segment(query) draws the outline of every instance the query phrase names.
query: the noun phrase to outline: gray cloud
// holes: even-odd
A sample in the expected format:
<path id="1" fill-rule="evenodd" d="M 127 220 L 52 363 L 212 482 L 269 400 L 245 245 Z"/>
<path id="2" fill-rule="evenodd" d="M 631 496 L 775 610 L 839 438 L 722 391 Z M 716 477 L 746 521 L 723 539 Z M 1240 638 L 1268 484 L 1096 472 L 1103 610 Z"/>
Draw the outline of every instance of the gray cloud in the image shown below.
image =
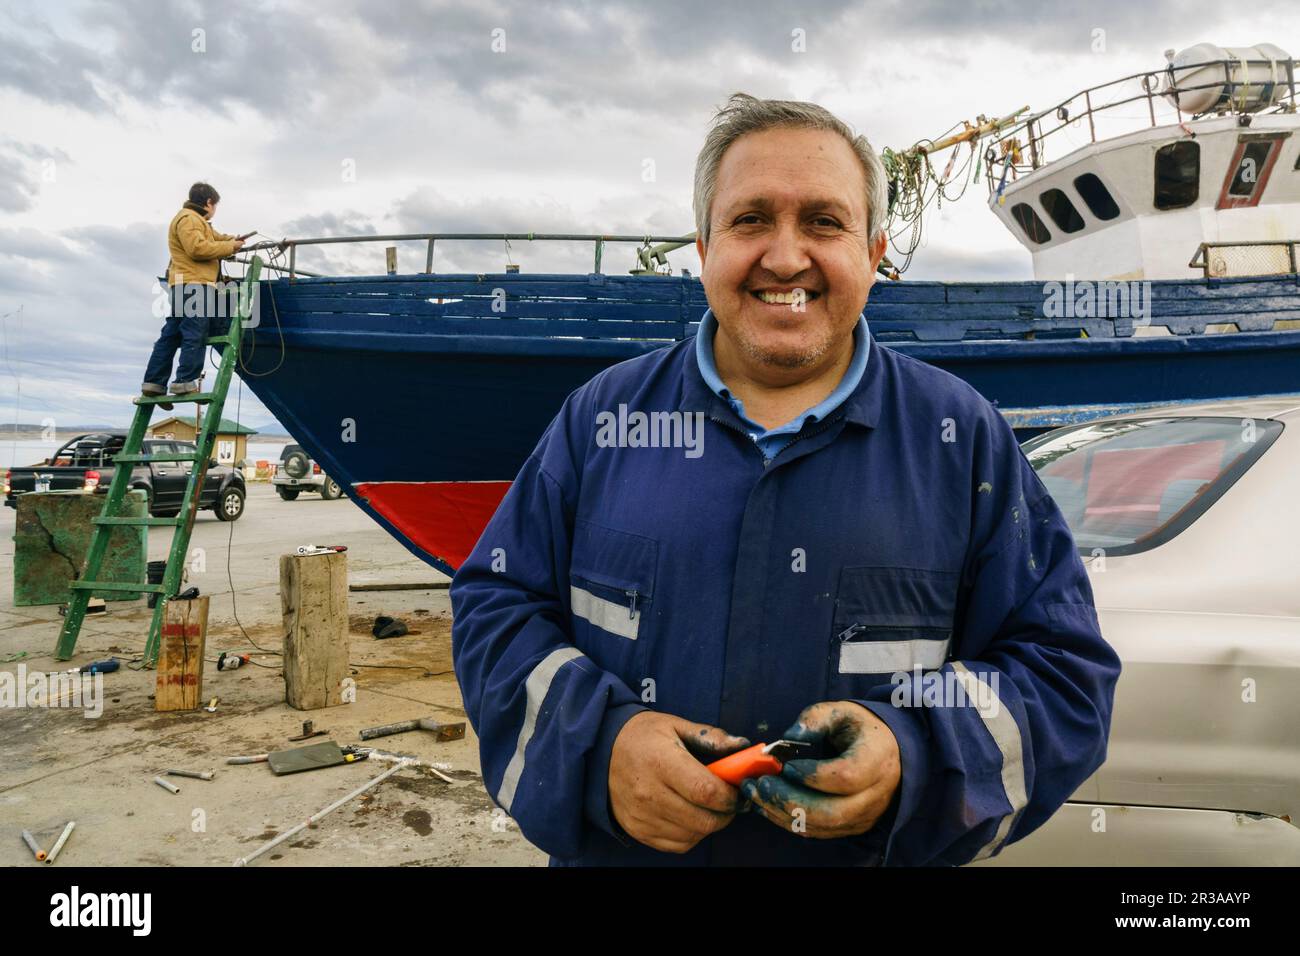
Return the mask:
<path id="1" fill-rule="evenodd" d="M 467 98 L 499 122 L 512 122 L 535 101 L 545 101 L 578 118 L 613 109 L 662 118 L 709 106 L 720 92 L 813 65 L 832 82 L 845 82 L 880 50 L 905 42 L 962 40 L 939 62 L 918 59 L 916 70 L 941 70 L 960 82 L 963 48 L 1011 37 L 1026 55 L 1090 53 L 1093 29 L 1105 29 L 1108 49 L 1148 50 L 1155 66 L 1163 40 L 1152 40 L 1152 24 L 1214 23 L 1224 12 L 1214 0 L 1158 0 L 1142 4 L 1110 0 L 1079 6 L 1024 4 L 1021 0 L 849 2 L 728 4 L 675 0 L 653 3 L 542 2 L 485 6 L 431 1 L 379 5 L 350 0 L 329 4 L 234 2 L 122 0 L 81 9 L 85 41 L 61 35 L 32 15 L 0 39 L 0 83 L 40 99 L 93 111 L 111 109 L 114 94 L 149 105 L 177 102 L 221 112 L 238 103 L 273 116 L 337 116 L 365 112 L 381 97 Z M 1267 21 L 1270 10 L 1284 15 L 1290 4 L 1265 0 L 1251 14 Z M 806 53 L 791 52 L 795 30 L 805 31 Z M 194 30 L 203 30 L 204 52 L 195 52 Z"/>
<path id="2" fill-rule="evenodd" d="M 70 157 L 61 149 L 6 138 L 0 140 L 0 211 L 22 212 L 34 207 L 39 190 L 40 177 L 38 171 L 44 161 L 71 162 Z"/>
<path id="3" fill-rule="evenodd" d="M 88 47 L 58 35 L 31 10 L 21 20 L 10 13 L 10 18 L 18 21 L 13 25 L 23 31 L 7 28 L 0 32 L 0 88 L 10 88 L 26 93 L 42 101 L 95 111 L 109 108 L 109 103 L 96 89 L 90 78 L 100 69 L 100 58 Z"/>

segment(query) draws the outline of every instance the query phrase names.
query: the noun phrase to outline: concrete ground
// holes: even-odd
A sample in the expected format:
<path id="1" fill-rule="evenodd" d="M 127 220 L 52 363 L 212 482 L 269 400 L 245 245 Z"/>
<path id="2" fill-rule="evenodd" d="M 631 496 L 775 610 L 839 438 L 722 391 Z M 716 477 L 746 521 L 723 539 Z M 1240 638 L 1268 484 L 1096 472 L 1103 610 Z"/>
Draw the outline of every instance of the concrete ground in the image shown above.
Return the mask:
<path id="1" fill-rule="evenodd" d="M 357 687 L 355 703 L 304 713 L 286 705 L 278 656 L 257 651 L 281 648 L 278 557 L 304 543 L 347 544 L 350 582 L 445 582 L 446 578 L 418 560 L 347 499 L 327 502 L 312 494 L 286 503 L 265 483 L 251 483 L 245 514 L 230 525 L 203 511 L 195 524 L 190 553 L 201 562 L 188 581 L 211 597 L 202 696 L 220 698 L 216 711 L 156 713 L 152 697 L 156 672 L 126 667 L 144 648 L 150 616 L 144 601 L 109 602 L 106 614 L 87 617 L 72 661 L 58 663 L 52 655 L 62 620 L 54 606 L 14 607 L 12 591 L 14 509 L 0 508 L 0 671 L 50 672 L 117 655 L 125 666 L 104 677 L 103 715 L 89 719 L 81 709 L 0 707 L 0 865 L 37 865 L 19 835 L 27 828 L 47 850 L 70 819 L 77 827 L 55 865 L 228 865 L 390 767 L 374 760 L 276 777 L 265 763 L 228 767 L 226 757 L 275 751 L 327 740 L 356 745 L 363 727 L 428 716 L 446 722 L 466 720 L 450 659 L 450 609 L 446 589 L 349 592 L 351 659 Z M 481 781 L 476 738 L 467 723 L 465 740 L 437 743 L 429 732 L 413 731 L 367 743 L 433 763 L 455 782 L 448 784 L 427 771 L 408 767 L 257 860 L 253 865 L 539 865 L 546 860 L 493 805 Z M 168 768 L 216 771 L 213 782 L 169 777 L 181 791 L 175 796 L 151 781 Z M 410 635 L 377 641 L 369 625 L 381 613 L 407 620 Z M 221 651 L 250 652 L 260 665 L 219 673 L 214 661 Z M 165 558 L 172 532 L 156 528 L 150 530 L 149 558 Z M 330 734 L 300 743 L 289 742 L 307 718 Z"/>

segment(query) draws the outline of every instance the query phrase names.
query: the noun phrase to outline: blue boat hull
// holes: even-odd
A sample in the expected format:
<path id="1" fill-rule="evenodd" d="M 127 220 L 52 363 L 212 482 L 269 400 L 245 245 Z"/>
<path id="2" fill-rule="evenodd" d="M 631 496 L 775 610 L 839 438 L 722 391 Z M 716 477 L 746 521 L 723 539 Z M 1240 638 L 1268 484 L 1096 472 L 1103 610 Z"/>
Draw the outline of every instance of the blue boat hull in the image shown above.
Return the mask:
<path id="1" fill-rule="evenodd" d="M 258 309 L 260 324 L 245 334 L 244 380 L 292 434 L 364 509 L 422 558 L 449 573 L 463 560 L 527 455 L 568 394 L 604 368 L 691 335 L 706 304 L 697 279 L 496 275 L 391 277 L 263 282 Z M 1041 315 L 1042 283 L 878 284 L 866 312 L 878 343 L 943 368 L 966 380 L 1028 432 L 1051 424 L 1080 406 L 1107 408 L 1300 391 L 1300 329 L 1281 327 L 1300 319 L 1300 293 L 1295 276 L 1263 280 L 1153 283 L 1155 318 L 1184 334 L 1135 336 L 1122 320 L 1052 321 Z M 1229 334 L 1204 334 L 1206 322 L 1260 329 Z"/>

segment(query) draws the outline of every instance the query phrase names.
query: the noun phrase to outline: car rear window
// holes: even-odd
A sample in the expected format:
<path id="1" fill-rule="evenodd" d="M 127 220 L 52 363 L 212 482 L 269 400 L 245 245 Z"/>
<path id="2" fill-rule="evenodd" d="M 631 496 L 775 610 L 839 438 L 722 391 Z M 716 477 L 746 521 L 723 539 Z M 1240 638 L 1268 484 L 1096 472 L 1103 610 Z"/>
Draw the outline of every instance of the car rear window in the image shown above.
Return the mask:
<path id="1" fill-rule="evenodd" d="M 1138 553 L 1168 542 L 1197 519 L 1254 464 L 1282 430 L 1282 423 L 1270 420 L 1205 417 L 1154 417 L 1083 425 L 1054 430 L 1024 445 L 1025 454 L 1064 515 L 1082 552 L 1093 553 L 1097 548 L 1114 555 Z"/>
<path id="2" fill-rule="evenodd" d="M 121 451 L 125 438 L 118 436 L 93 436 L 80 441 L 72 448 L 72 456 L 69 464 L 76 467 L 97 468 L 111 463 L 113 457 Z"/>

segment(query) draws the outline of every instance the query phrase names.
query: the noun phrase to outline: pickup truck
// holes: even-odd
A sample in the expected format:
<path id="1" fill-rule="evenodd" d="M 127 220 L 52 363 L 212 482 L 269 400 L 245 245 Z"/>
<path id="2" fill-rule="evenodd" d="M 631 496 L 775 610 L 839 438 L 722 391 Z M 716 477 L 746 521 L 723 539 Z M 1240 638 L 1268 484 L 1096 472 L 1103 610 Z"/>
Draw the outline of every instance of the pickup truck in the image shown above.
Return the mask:
<path id="1" fill-rule="evenodd" d="M 80 435 L 67 442 L 44 462 L 33 466 L 10 468 L 6 473 L 4 483 L 5 505 L 15 508 L 18 495 L 34 491 L 70 491 L 79 490 L 105 495 L 115 472 L 114 457 L 121 452 L 125 441 L 125 431 L 110 431 Z M 150 515 L 158 518 L 179 515 L 193 462 L 151 462 L 133 465 L 128 487 L 147 491 Z M 200 509 L 211 509 L 221 521 L 234 521 L 242 515 L 246 494 L 242 472 L 227 466 L 217 466 L 213 458 L 207 471 L 199 505 Z M 195 443 L 168 439 L 144 439 L 143 454 L 195 454 Z"/>

